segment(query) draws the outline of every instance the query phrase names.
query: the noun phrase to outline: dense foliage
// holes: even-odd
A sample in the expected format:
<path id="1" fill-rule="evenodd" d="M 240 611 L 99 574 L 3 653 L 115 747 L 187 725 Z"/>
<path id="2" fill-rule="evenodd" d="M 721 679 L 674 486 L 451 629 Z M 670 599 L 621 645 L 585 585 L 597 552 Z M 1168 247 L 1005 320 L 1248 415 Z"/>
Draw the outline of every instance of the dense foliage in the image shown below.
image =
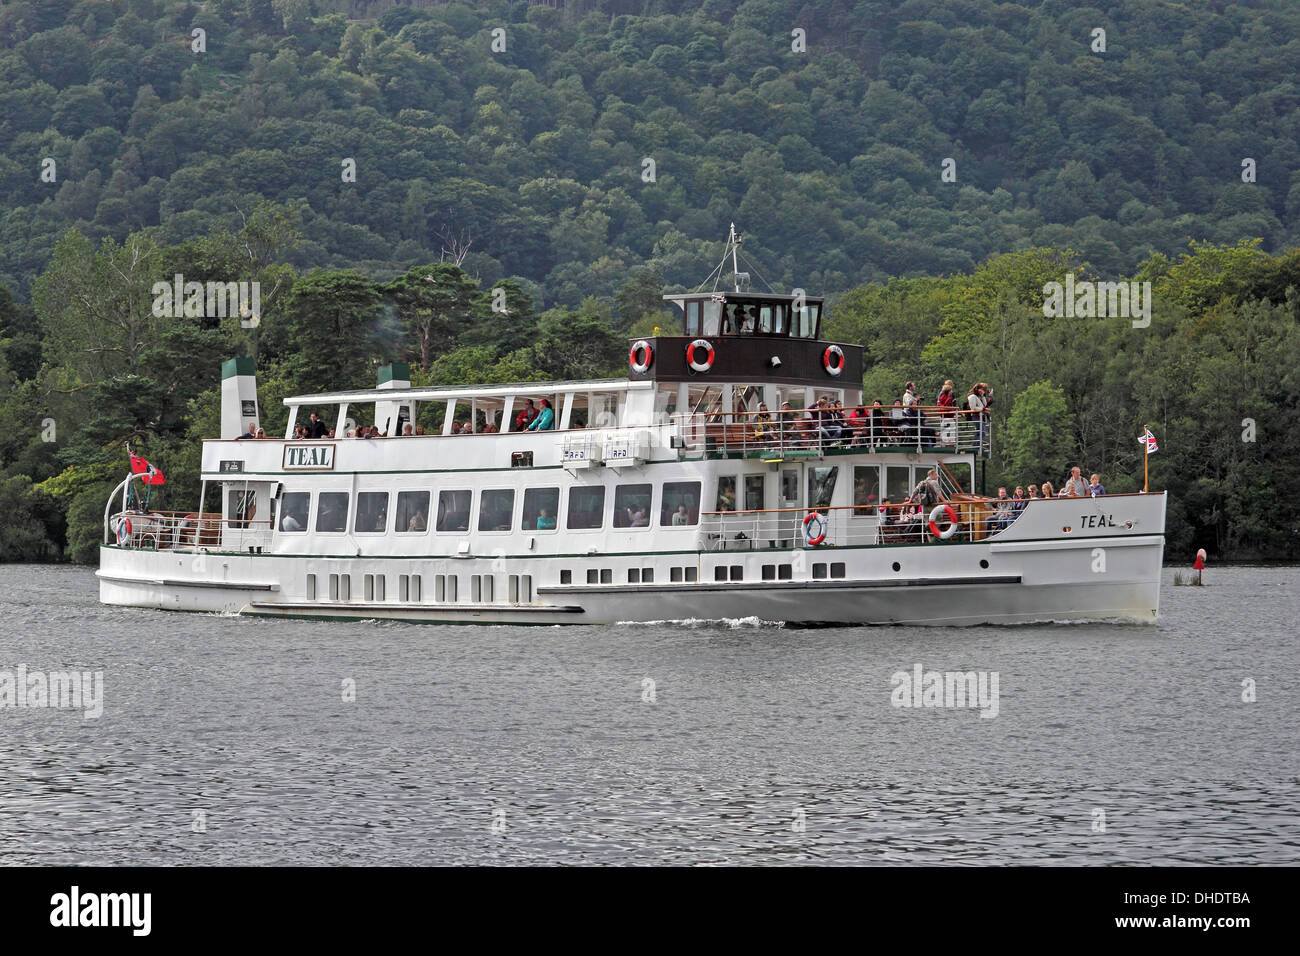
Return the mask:
<path id="1" fill-rule="evenodd" d="M 158 504 L 189 509 L 197 498 L 198 438 L 216 434 L 219 361 L 236 353 L 256 356 L 267 431 L 283 426 L 283 395 L 373 384 L 379 363 L 408 360 L 417 383 L 529 380 L 621 373 L 626 337 L 662 322 L 659 291 L 696 285 L 717 261 L 730 220 L 743 229 L 756 285 L 832 294 L 830 334 L 867 345 L 867 397 L 893 398 L 910 377 L 932 396 L 943 379 L 994 384 L 995 449 L 989 481 L 1060 481 L 1075 461 L 1117 491 L 1141 486 L 1140 429 L 1159 434 L 1151 484 L 1171 489 L 1170 556 L 1204 545 L 1218 556 L 1300 557 L 1297 504 L 1267 490 L 1291 487 L 1300 466 L 1297 441 L 1300 168 L 1293 161 L 1300 116 L 1300 6 L 1289 0 L 1130 2 L 1095 8 L 1060 0 L 1039 3 L 734 0 L 444 4 L 383 0 L 22 0 L 0 4 L 0 415 L 11 426 L 0 434 L 0 559 L 94 559 L 106 493 L 121 478 L 128 439 L 168 473 Z M 1044 319 L 1043 286 L 1071 271 L 1080 279 L 1136 278 L 1154 284 L 1152 324 L 1143 330 L 1122 319 Z M 150 289 L 180 272 L 190 281 L 259 281 L 263 305 L 257 324 L 155 316 Z"/>

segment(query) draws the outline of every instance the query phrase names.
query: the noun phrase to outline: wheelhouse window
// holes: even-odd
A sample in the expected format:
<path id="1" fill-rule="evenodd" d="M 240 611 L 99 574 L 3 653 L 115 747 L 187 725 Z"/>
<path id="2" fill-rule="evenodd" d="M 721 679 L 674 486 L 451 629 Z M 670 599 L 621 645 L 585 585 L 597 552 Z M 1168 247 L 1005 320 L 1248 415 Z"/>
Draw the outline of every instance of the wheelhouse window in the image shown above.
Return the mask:
<path id="1" fill-rule="evenodd" d="M 357 506 L 354 524 L 354 533 L 381 533 L 386 532 L 389 492 L 360 492 L 357 497 Z"/>
<path id="2" fill-rule="evenodd" d="M 311 492 L 288 492 L 282 495 L 281 504 L 282 516 L 280 522 L 280 531 L 290 533 L 306 533 L 308 526 Z"/>
<path id="3" fill-rule="evenodd" d="M 512 527 L 514 497 L 515 493 L 513 489 L 490 489 L 482 492 L 480 500 L 480 509 L 478 523 L 478 530 L 487 532 L 510 531 Z"/>
<path id="4" fill-rule="evenodd" d="M 554 532 L 557 528 L 557 518 L 559 509 L 560 493 L 557 487 L 548 488 L 529 488 L 524 491 L 521 528 L 527 531 Z"/>
<path id="5" fill-rule="evenodd" d="M 762 510 L 764 506 L 764 475 L 747 475 L 744 479 L 745 498 L 744 503 L 745 510 L 752 511 Z"/>
<path id="6" fill-rule="evenodd" d="M 828 467 L 813 467 L 808 469 L 807 491 L 808 495 L 808 508 L 816 510 L 824 510 L 830 507 L 838 474 L 838 465 Z"/>
<path id="7" fill-rule="evenodd" d="M 719 476 L 718 484 L 715 511 L 736 511 L 736 476 Z"/>
<path id="8" fill-rule="evenodd" d="M 685 303 L 685 333 L 688 335 L 696 335 L 700 334 L 701 321 L 701 302 L 692 300 Z"/>
<path id="9" fill-rule="evenodd" d="M 435 527 L 438 532 L 464 532 L 468 530 L 471 501 L 471 490 L 452 490 L 439 492 L 437 521 Z"/>
<path id="10" fill-rule="evenodd" d="M 870 516 L 876 514 L 879 503 L 879 486 L 880 474 L 878 466 L 855 466 L 854 471 L 854 480 L 853 503 L 855 507 L 852 513 L 855 516 Z"/>
<path id="11" fill-rule="evenodd" d="M 349 494 L 345 492 L 322 492 L 319 497 L 318 509 L 316 523 L 316 531 L 326 533 L 337 533 L 346 531 L 349 502 Z"/>
<path id="12" fill-rule="evenodd" d="M 722 310 L 722 303 L 710 300 L 703 303 L 703 317 L 702 334 L 706 336 L 716 336 L 720 333 Z"/>
<path id="13" fill-rule="evenodd" d="M 593 486 L 591 487 L 575 487 L 570 492 L 566 527 L 570 530 L 596 529 L 602 527 L 605 490 L 604 486 Z"/>
<path id="14" fill-rule="evenodd" d="M 397 500 L 395 531 L 400 534 L 411 533 L 421 533 L 427 531 L 430 496 L 429 491 L 403 491 L 398 493 Z"/>
<path id="15" fill-rule="evenodd" d="M 613 518 L 614 528 L 641 528 L 648 527 L 650 523 L 652 488 L 652 484 L 637 484 L 619 485 L 615 487 Z"/>
<path id="16" fill-rule="evenodd" d="M 694 526 L 698 524 L 699 517 L 701 482 L 667 482 L 663 485 L 660 526 Z"/>
<path id="17" fill-rule="evenodd" d="M 229 496 L 229 515 L 232 528 L 245 528 L 249 526 L 256 514 L 256 493 L 252 491 L 230 491 Z"/>

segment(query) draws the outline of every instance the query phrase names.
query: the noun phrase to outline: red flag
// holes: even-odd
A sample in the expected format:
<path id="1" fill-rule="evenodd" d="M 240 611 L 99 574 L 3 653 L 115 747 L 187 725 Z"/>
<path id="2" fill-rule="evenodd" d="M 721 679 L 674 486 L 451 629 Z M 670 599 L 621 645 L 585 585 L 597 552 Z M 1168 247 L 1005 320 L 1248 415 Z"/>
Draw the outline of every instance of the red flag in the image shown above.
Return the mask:
<path id="1" fill-rule="evenodd" d="M 142 475 L 142 483 L 152 485 L 165 485 L 165 477 L 158 469 L 142 457 L 131 455 L 130 462 L 133 475 Z"/>

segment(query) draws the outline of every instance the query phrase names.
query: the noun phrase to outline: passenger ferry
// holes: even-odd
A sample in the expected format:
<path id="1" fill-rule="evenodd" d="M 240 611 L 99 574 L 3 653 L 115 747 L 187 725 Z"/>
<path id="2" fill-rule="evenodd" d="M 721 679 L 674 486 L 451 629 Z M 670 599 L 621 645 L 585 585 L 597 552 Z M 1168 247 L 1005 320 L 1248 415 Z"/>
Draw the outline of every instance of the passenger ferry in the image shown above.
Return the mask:
<path id="1" fill-rule="evenodd" d="M 222 435 L 203 441 L 201 502 L 192 513 L 141 510 L 133 474 L 107 502 L 98 578 L 103 603 L 150 608 L 308 618 L 551 625 L 750 618 L 799 625 L 820 623 L 962 625 L 1089 620 L 1156 621 L 1167 501 L 1163 492 L 1033 500 L 1009 514 L 975 491 L 976 468 L 991 452 L 991 421 L 979 413 L 929 407 L 856 419 L 845 428 L 823 402 L 862 406 L 863 348 L 821 339 L 822 298 L 751 292 L 739 274 L 733 290 L 666 295 L 681 326 L 630 343 L 626 378 L 412 389 L 406 365 L 384 366 L 375 389 L 290 397 L 283 438 L 243 438 L 261 422 L 253 363 L 237 357 L 222 364 Z M 937 495 L 920 515 L 902 501 L 933 469 Z M 359 418 L 374 423 L 381 437 L 347 437 Z M 421 411 L 440 425 L 417 434 Z M 313 438 L 294 437 L 314 413 Z"/>

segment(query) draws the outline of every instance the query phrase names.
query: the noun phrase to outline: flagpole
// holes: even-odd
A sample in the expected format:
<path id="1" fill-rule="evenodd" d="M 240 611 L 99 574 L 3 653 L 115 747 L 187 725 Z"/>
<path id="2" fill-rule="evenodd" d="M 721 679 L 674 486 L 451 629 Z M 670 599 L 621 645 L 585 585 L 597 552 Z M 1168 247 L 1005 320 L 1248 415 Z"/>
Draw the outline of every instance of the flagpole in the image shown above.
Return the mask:
<path id="1" fill-rule="evenodd" d="M 1148 429 L 1144 428 L 1144 493 L 1148 493 L 1149 477 L 1149 459 L 1150 445 L 1149 440 L 1145 440 L 1145 433 Z"/>

